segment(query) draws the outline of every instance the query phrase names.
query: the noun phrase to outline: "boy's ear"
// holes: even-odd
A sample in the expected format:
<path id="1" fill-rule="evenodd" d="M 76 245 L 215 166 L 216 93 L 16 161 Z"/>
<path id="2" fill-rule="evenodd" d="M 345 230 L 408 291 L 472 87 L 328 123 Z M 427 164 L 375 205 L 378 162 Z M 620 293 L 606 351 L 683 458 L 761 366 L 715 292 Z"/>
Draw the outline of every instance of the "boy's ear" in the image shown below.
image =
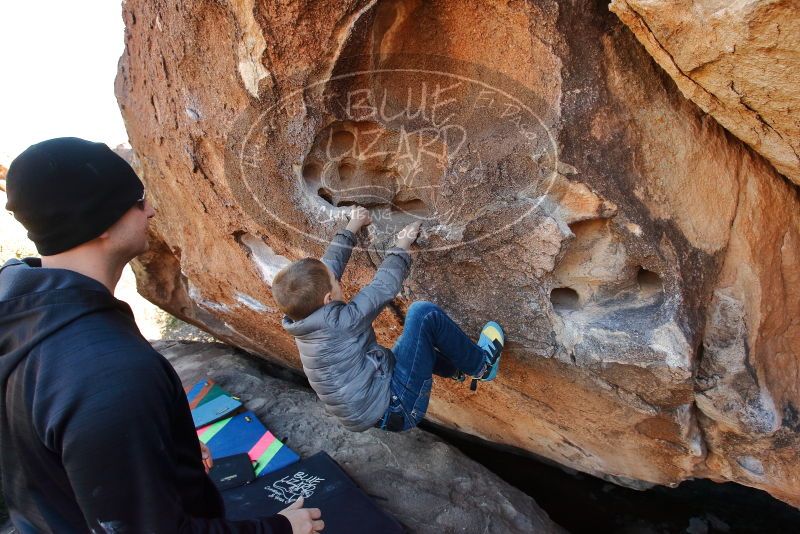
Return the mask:
<path id="1" fill-rule="evenodd" d="M 331 292 L 329 292 L 325 294 L 323 300 L 323 304 L 325 305 L 332 301 L 332 296 Z"/>

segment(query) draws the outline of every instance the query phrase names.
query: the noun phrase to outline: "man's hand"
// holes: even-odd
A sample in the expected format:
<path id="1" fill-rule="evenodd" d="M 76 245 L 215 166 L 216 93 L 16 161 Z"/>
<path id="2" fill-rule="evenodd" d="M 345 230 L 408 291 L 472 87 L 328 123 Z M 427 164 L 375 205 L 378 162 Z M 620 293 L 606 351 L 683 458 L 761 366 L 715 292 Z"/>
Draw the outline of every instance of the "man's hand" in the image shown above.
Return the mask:
<path id="1" fill-rule="evenodd" d="M 397 234 L 397 240 L 395 245 L 406 250 L 409 250 L 411 245 L 416 239 L 419 233 L 421 221 L 417 221 L 406 226 Z"/>
<path id="2" fill-rule="evenodd" d="M 285 516 L 291 522 L 293 534 L 310 534 L 323 531 L 324 523 L 321 519 L 321 511 L 317 508 L 304 509 L 302 507 L 305 498 L 301 497 L 284 510 L 278 513 Z"/>
<path id="3" fill-rule="evenodd" d="M 352 207 L 350 215 L 350 220 L 346 228 L 348 230 L 354 233 L 358 233 L 362 227 L 369 225 L 372 222 L 370 213 L 367 209 L 361 206 L 356 205 Z"/>
<path id="4" fill-rule="evenodd" d="M 200 442 L 201 453 L 206 473 L 208 473 L 213 465 L 213 461 L 210 450 L 208 448 L 203 442 Z"/>

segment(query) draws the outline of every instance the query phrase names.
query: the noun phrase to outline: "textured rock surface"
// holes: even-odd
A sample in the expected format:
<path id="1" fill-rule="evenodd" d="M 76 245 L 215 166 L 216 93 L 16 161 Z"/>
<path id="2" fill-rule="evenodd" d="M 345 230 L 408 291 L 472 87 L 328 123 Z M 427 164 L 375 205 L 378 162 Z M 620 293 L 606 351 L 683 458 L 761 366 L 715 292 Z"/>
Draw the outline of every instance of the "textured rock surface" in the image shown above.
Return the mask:
<path id="1" fill-rule="evenodd" d="M 448 310 L 464 329 L 474 335 L 488 318 L 504 324 L 510 340 L 500 378 L 475 394 L 452 382 L 436 381 L 428 417 L 451 427 L 529 451 L 626 485 L 669 484 L 700 476 L 757 486 L 799 505 L 800 391 L 800 285 L 796 268 L 800 246 L 799 192 L 764 160 L 684 97 L 606 4 L 447 1 L 319 2 L 125 2 L 126 45 L 117 80 L 118 99 L 156 210 L 152 251 L 135 266 L 142 293 L 169 311 L 214 333 L 221 339 L 297 369 L 300 363 L 292 340 L 283 333 L 269 286 L 275 271 L 292 259 L 320 255 L 349 202 L 369 204 L 376 222 L 353 257 L 343 285 L 349 295 L 370 279 L 394 230 L 414 217 L 424 219 L 424 232 L 405 291 L 375 324 L 379 339 L 390 346 L 400 331 L 404 311 L 413 299 L 430 299 Z"/>
<path id="2" fill-rule="evenodd" d="M 721 2 L 714 0 L 612 0 L 610 7 L 633 32 L 656 60 L 675 81 L 681 92 L 718 120 L 721 124 L 764 156 L 782 173 L 800 185 L 800 90 L 800 4 L 795 0 L 748 0 L 737 2 Z"/>
<path id="3" fill-rule="evenodd" d="M 168 358 L 186 386 L 210 377 L 241 399 L 275 434 L 304 458 L 324 449 L 340 463 L 355 481 L 384 508 L 414 532 L 427 533 L 556 533 L 564 531 L 553 523 L 531 498 L 499 478 L 432 434 L 417 429 L 403 433 L 390 433 L 377 430 L 354 434 L 345 430 L 325 410 L 312 391 L 268 375 L 250 358 L 222 344 L 163 341 L 153 346 Z"/>

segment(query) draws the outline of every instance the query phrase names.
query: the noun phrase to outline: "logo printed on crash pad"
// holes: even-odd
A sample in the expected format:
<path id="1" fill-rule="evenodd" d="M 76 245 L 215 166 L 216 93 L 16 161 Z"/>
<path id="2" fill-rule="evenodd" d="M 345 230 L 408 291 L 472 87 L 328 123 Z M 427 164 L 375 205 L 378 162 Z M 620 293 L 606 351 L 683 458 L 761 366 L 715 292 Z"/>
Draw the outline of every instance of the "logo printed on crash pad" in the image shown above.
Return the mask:
<path id="1" fill-rule="evenodd" d="M 282 503 L 291 503 L 302 497 L 306 499 L 310 498 L 314 493 L 319 483 L 326 479 L 320 477 L 308 474 L 301 471 L 291 476 L 288 475 L 276 481 L 270 486 L 265 487 L 270 497 Z"/>

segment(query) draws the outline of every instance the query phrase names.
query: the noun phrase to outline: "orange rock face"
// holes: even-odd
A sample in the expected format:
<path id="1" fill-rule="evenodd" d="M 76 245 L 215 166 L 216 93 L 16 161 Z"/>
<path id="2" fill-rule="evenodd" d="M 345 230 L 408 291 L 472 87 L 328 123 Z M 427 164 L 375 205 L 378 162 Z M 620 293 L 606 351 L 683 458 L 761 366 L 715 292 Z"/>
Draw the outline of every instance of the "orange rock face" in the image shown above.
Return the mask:
<path id="1" fill-rule="evenodd" d="M 633 32 L 664 70 L 672 77 L 683 94 L 713 116 L 726 128 L 768 159 L 777 170 L 800 185 L 800 122 L 796 116 L 800 104 L 800 9 L 800 4 L 794 0 L 749 1 L 732 3 L 713 0 L 612 0 L 610 7 Z"/>
<path id="2" fill-rule="evenodd" d="M 152 250 L 135 265 L 141 292 L 158 305 L 236 345 L 298 369 L 299 361 L 293 341 L 284 332 L 269 288 L 275 272 L 292 260 L 319 255 L 353 203 L 369 206 L 375 222 L 354 253 L 343 283 L 349 296 L 370 280 L 395 232 L 412 219 L 424 223 L 405 290 L 375 323 L 379 340 L 389 347 L 400 333 L 407 304 L 422 298 L 439 303 L 471 335 L 489 318 L 504 325 L 509 341 L 499 378 L 472 393 L 464 385 L 437 379 L 428 418 L 626 485 L 673 484 L 697 476 L 758 486 L 795 505 L 800 504 L 797 452 L 800 445 L 800 309 L 797 258 L 800 248 L 799 192 L 766 161 L 684 97 L 623 24 L 604 8 L 540 2 L 405 1 L 272 3 L 191 1 L 160 4 L 130 0 L 125 3 L 126 43 L 115 90 L 156 211 Z"/>

